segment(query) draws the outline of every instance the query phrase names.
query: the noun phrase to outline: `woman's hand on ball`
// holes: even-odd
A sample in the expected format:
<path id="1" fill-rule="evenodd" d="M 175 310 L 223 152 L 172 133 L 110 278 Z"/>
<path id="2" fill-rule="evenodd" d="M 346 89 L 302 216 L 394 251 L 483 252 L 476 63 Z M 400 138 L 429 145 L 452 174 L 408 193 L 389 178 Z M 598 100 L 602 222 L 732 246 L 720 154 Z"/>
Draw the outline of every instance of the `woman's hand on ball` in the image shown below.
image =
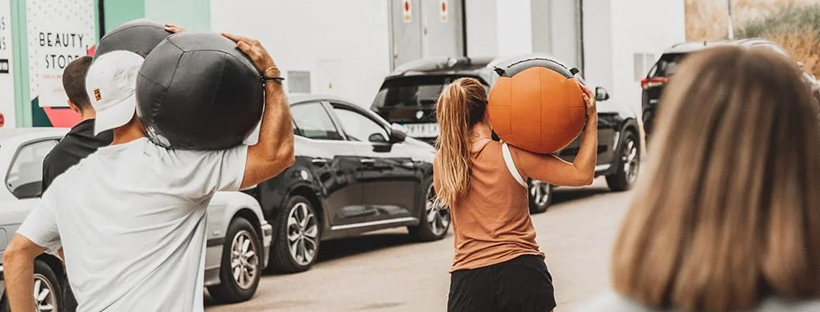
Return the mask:
<path id="1" fill-rule="evenodd" d="M 585 86 L 579 83 L 579 87 L 580 86 L 583 92 L 582 96 L 585 102 L 586 106 L 586 113 L 588 118 L 597 118 L 597 103 L 594 92 Z"/>
<path id="2" fill-rule="evenodd" d="M 252 39 L 246 37 L 223 33 L 222 35 L 231 40 L 237 43 L 237 47 L 251 59 L 260 74 L 264 75 L 265 71 L 268 69 L 276 66 L 271 56 L 261 44 L 258 40 Z"/>

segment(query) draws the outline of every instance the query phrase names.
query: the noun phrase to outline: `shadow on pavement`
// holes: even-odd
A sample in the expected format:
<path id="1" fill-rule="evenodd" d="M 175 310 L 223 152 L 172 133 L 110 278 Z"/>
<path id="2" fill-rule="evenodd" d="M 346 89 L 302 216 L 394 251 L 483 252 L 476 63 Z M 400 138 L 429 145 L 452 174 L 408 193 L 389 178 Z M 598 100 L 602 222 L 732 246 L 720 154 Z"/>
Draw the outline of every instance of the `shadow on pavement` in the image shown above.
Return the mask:
<path id="1" fill-rule="evenodd" d="M 333 260 L 386 248 L 399 246 L 414 243 L 411 237 L 404 231 L 402 231 L 397 228 L 388 233 L 376 233 L 350 238 L 321 242 L 319 255 L 317 262 L 321 262 Z"/>
<path id="2" fill-rule="evenodd" d="M 573 188 L 568 188 L 556 189 L 554 192 L 552 205 L 555 205 L 573 201 L 591 197 L 598 195 L 603 194 L 609 193 L 611 191 L 606 187 L 591 186 L 593 187 Z"/>

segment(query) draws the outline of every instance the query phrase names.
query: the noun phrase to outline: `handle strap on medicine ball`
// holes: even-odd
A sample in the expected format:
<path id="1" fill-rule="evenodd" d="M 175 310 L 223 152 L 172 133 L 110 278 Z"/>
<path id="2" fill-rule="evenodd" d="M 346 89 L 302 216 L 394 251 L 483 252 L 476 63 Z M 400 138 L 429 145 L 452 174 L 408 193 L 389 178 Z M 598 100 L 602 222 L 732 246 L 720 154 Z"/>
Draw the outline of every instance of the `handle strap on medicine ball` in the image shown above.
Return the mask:
<path id="1" fill-rule="evenodd" d="M 502 143 L 502 154 L 507 168 L 513 177 L 521 186 L 526 188 L 526 183 L 515 165 L 509 148 L 507 143 Z"/>

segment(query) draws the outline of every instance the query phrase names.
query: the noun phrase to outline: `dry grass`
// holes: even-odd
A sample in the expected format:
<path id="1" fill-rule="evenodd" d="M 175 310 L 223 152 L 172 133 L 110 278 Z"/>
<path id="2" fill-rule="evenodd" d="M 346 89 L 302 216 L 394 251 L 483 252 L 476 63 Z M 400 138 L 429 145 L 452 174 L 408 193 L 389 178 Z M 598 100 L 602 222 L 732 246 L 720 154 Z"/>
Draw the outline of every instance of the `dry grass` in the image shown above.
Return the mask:
<path id="1" fill-rule="evenodd" d="M 809 30 L 803 30 L 798 32 L 784 32 L 763 36 L 763 37 L 776 43 L 789 52 L 790 56 L 794 59 L 804 63 L 804 67 L 807 71 L 812 73 L 816 76 L 820 76 L 820 51 L 817 50 L 820 45 L 820 37 L 817 32 Z"/>
<path id="2" fill-rule="evenodd" d="M 736 38 L 753 37 L 758 37 L 770 40 L 783 47 L 794 59 L 804 63 L 806 70 L 820 77 L 820 0 L 732 0 L 735 31 Z M 726 39 L 728 30 L 727 19 L 727 4 L 725 0 L 686 0 L 686 35 L 688 41 L 710 41 Z"/>
<path id="3" fill-rule="evenodd" d="M 727 38 L 728 30 L 728 6 L 726 0 L 685 0 L 686 32 L 687 41 L 719 40 Z M 736 29 L 746 22 L 764 17 L 790 5 L 800 6 L 820 3 L 818 0 L 732 0 L 733 8 L 733 21 Z"/>

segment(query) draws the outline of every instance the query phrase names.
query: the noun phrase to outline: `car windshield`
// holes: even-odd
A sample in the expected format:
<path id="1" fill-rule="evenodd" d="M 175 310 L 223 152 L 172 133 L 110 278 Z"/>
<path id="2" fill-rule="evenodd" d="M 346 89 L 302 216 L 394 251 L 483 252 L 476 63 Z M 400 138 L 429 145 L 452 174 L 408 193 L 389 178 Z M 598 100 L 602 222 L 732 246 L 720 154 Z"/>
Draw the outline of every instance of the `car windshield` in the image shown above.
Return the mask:
<path id="1" fill-rule="evenodd" d="M 406 107 L 435 107 L 438 98 L 444 87 L 453 81 L 464 76 L 450 75 L 444 76 L 423 76 L 407 77 L 392 79 L 385 81 L 375 98 L 373 107 L 381 108 Z"/>
<path id="2" fill-rule="evenodd" d="M 675 74 L 677 70 L 680 63 L 686 54 L 682 53 L 677 54 L 666 54 L 662 55 L 650 73 L 650 77 L 669 77 Z"/>

